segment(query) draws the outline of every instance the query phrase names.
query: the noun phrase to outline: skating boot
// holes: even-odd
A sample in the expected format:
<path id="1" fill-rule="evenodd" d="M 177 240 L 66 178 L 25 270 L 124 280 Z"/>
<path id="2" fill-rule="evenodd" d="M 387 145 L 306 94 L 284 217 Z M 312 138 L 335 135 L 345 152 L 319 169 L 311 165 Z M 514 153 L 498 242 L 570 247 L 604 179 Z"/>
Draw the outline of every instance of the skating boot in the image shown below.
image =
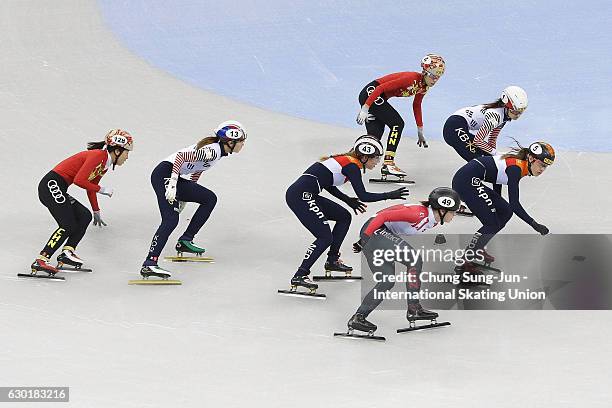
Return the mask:
<path id="1" fill-rule="evenodd" d="M 291 280 L 291 288 L 294 292 L 299 287 L 303 287 L 309 290 L 312 294 L 318 289 L 318 285 L 310 280 L 309 275 L 301 275 L 299 276 L 294 276 Z"/>
<path id="2" fill-rule="evenodd" d="M 311 281 L 308 275 L 300 275 L 292 277 L 290 285 L 291 285 L 290 290 L 278 290 L 278 294 L 293 296 L 298 297 L 302 297 L 324 299 L 327 297 L 324 294 L 316 293 L 318 286 L 317 284 Z M 306 289 L 306 291 L 299 291 L 297 287 L 301 287 Z"/>
<path id="3" fill-rule="evenodd" d="M 348 278 L 353 270 L 353 268 L 352 267 L 344 264 L 341 259 L 337 259 L 337 260 L 333 262 L 327 261 L 326 262 L 324 266 L 326 276 L 331 276 L 331 272 L 341 272 L 345 273 Z"/>
<path id="4" fill-rule="evenodd" d="M 385 341 L 385 337 L 377 336 L 373 334 L 376 331 L 377 327 L 376 325 L 366 320 L 364 315 L 360 313 L 357 313 L 351 317 L 347 324 L 348 328 L 347 333 L 334 333 L 334 337 L 339 337 L 355 339 L 365 339 L 381 341 Z M 368 333 L 366 334 L 360 334 L 354 333 L 355 330 Z"/>
<path id="5" fill-rule="evenodd" d="M 164 280 L 168 280 L 171 276 L 170 272 L 162 268 L 157 265 L 143 265 L 141 269 L 140 273 L 144 280 L 150 277 L 158 277 Z"/>
<path id="6" fill-rule="evenodd" d="M 377 330 L 377 326 L 371 322 L 367 321 L 364 315 L 360 313 L 357 313 L 351 317 L 347 324 L 348 328 L 349 334 L 352 334 L 352 331 L 355 330 L 366 332 L 371 334 Z"/>
<path id="7" fill-rule="evenodd" d="M 408 305 L 406 316 L 409 323 L 409 328 L 398 329 L 396 333 L 400 333 L 446 326 L 451 324 L 448 322 L 443 322 L 439 323 L 435 320 L 439 317 L 438 313 L 424 309 L 419 303 L 412 303 Z M 429 324 L 421 325 L 416 325 L 417 320 L 428 320 L 431 322 Z"/>
<path id="8" fill-rule="evenodd" d="M 490 254 L 484 249 L 482 250 L 483 254 L 482 254 L 484 258 L 483 263 L 488 266 L 489 265 L 495 261 L 495 257 Z"/>
<path id="9" fill-rule="evenodd" d="M 399 180 L 403 180 L 408 174 L 405 172 L 396 165 L 393 160 L 385 160 L 381 168 L 381 179 L 386 180 L 388 176 L 393 176 L 399 178 Z"/>
<path id="10" fill-rule="evenodd" d="M 185 240 L 179 240 L 175 247 L 178 257 L 183 256 L 183 253 L 193 254 L 197 256 L 201 256 L 205 251 L 205 249 L 197 246 L 193 242 Z"/>
<path id="11" fill-rule="evenodd" d="M 34 276 L 37 272 L 44 272 L 48 274 L 50 276 L 54 276 L 58 271 L 58 269 L 48 263 L 49 259 L 44 259 L 38 258 L 32 263 L 31 267 L 31 271 Z"/>
<path id="12" fill-rule="evenodd" d="M 78 257 L 74 252 L 74 248 L 67 246 L 65 246 L 62 251 L 57 258 L 58 265 L 57 266 L 58 269 L 63 269 L 64 265 L 72 266 L 75 269 L 81 269 L 83 264 L 83 260 Z"/>
<path id="13" fill-rule="evenodd" d="M 417 320 L 435 320 L 439 316 L 438 313 L 424 309 L 420 303 L 414 303 L 416 304 L 411 303 L 408 306 L 406 317 L 409 322 L 413 322 Z"/>

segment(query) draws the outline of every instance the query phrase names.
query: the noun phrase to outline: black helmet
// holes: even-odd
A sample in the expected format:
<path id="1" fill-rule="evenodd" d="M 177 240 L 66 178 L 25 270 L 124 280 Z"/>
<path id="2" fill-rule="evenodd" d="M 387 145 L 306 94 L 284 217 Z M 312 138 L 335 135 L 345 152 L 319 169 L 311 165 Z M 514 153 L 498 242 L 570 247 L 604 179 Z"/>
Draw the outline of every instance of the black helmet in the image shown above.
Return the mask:
<path id="1" fill-rule="evenodd" d="M 450 211 L 457 211 L 461 204 L 461 200 L 458 193 L 451 188 L 447 187 L 438 187 L 431 192 L 429 196 L 428 201 L 432 209 L 440 209 Z"/>
<path id="2" fill-rule="evenodd" d="M 531 155 L 545 163 L 547 165 L 552 165 L 555 159 L 555 152 L 551 145 L 545 142 L 539 141 L 532 143 L 529 147 L 529 152 Z"/>

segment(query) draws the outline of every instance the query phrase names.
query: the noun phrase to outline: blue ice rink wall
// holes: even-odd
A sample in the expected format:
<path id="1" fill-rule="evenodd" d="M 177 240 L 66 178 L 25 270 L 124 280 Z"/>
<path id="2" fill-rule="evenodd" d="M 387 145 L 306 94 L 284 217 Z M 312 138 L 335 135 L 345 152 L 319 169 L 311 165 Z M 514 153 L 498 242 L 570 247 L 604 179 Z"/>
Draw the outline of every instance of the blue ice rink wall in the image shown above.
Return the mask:
<path id="1" fill-rule="evenodd" d="M 521 120 L 504 127 L 500 144 L 509 145 L 511 135 L 526 143 L 536 139 L 548 140 L 559 148 L 589 151 L 612 151 L 612 138 L 606 124 L 610 114 L 605 95 L 611 91 L 612 65 L 611 2 L 590 0 L 578 2 L 520 1 L 504 2 L 482 1 L 350 1 L 270 0 L 258 2 L 242 0 L 215 1 L 195 0 L 97 0 L 105 22 L 127 48 L 153 65 L 193 85 L 267 109 L 315 121 L 358 128 L 354 120 L 358 111 L 357 94 L 367 82 L 390 72 L 418 70 L 420 58 L 429 51 L 443 55 L 447 63 L 446 74 L 425 98 L 423 106 L 426 137 L 441 140 L 441 129 L 447 116 L 461 107 L 494 100 L 506 85 L 520 85 L 527 90 L 530 101 L 529 109 Z M 394 98 L 391 102 L 406 118 L 405 136 L 416 134 L 410 99 Z"/>

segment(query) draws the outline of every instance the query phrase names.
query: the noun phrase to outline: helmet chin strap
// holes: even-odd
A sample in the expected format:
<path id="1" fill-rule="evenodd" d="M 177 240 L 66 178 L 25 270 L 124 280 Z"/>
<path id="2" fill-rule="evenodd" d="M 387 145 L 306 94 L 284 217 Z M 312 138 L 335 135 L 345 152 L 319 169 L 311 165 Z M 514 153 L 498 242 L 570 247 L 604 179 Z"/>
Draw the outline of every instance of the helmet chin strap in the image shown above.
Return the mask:
<path id="1" fill-rule="evenodd" d="M 230 148 L 229 152 L 227 153 L 232 154 L 236 145 L 236 142 L 234 141 L 230 141 L 223 143 Z M 232 143 L 232 145 L 229 144 Z"/>
<path id="2" fill-rule="evenodd" d="M 114 171 L 117 163 L 118 159 L 119 156 L 113 153 L 117 151 L 115 148 L 112 152 L 110 152 L 108 153 L 115 156 L 112 162 L 113 164 L 112 170 Z"/>
<path id="3" fill-rule="evenodd" d="M 444 225 L 444 219 L 446 215 L 448 212 L 448 210 L 445 210 L 443 215 L 442 213 L 442 209 L 438 209 L 438 214 L 440 218 L 440 225 Z"/>

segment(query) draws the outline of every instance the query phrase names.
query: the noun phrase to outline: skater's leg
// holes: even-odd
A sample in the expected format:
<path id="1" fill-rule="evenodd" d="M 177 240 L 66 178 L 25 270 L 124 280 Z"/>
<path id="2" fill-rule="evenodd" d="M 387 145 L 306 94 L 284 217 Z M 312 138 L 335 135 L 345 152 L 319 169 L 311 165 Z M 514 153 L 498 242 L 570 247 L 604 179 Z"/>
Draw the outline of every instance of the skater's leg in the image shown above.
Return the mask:
<path id="1" fill-rule="evenodd" d="M 328 219 L 335 221 L 335 224 L 332 230 L 332 241 L 327 256 L 327 261 L 332 263 L 338 261 L 340 254 L 340 248 L 344 240 L 349 229 L 352 218 L 350 212 L 340 205 L 324 197 L 318 197 L 316 201 Z"/>
<path id="2" fill-rule="evenodd" d="M 49 172 L 40 182 L 38 188 L 39 201 L 46 206 L 58 225 L 58 227 L 52 234 L 40 254 L 44 259 L 49 259 L 64 242 L 67 238 L 78 230 L 78 222 L 76 218 L 70 201 L 70 197 L 67 193 L 67 185 L 61 176 L 54 172 Z"/>
<path id="3" fill-rule="evenodd" d="M 92 214 L 87 207 L 82 204 L 71 196 L 68 197 L 72 202 L 73 200 L 72 207 L 75 218 L 77 221 L 77 226 L 75 231 L 69 235 L 66 246 L 70 247 L 74 250 L 82 239 L 85 234 L 88 227 L 92 220 Z"/>
<path id="4" fill-rule="evenodd" d="M 306 176 L 302 176 L 293 184 L 289 188 L 286 193 L 286 201 L 288 205 L 300 221 L 316 238 L 314 242 L 309 245 L 303 260 L 295 276 L 304 276 L 309 274 L 312 266 L 321 255 L 333 242 L 333 237 L 325 214 L 319 206 L 318 202 L 319 196 L 311 191 L 318 191 L 318 187 L 310 185 L 317 182 L 314 178 Z"/>
<path id="5" fill-rule="evenodd" d="M 468 131 L 469 127 L 466 119 L 458 115 L 451 115 L 446 121 L 443 128 L 443 136 L 446 143 L 452 147 L 464 160 L 469 161 L 482 155 L 482 152 L 472 143 L 473 137 Z"/>
<path id="6" fill-rule="evenodd" d="M 389 161 L 393 161 L 398 147 L 405 124 L 401 116 L 391 104 L 387 100 L 383 104 L 376 106 L 371 109 L 376 118 L 384 123 L 384 124 L 390 128 L 388 137 L 384 160 Z"/>
<path id="7" fill-rule="evenodd" d="M 178 207 L 178 200 L 171 206 L 165 197 L 165 179 L 169 177 L 172 169 L 172 164 L 168 162 L 161 162 L 153 171 L 151 177 L 151 182 L 157 198 L 160 213 L 162 221 L 154 235 L 145 261 L 142 265 L 156 265 L 160 254 L 165 246 L 170 235 L 174 230 L 178 224 L 179 220 Z"/>
<path id="8" fill-rule="evenodd" d="M 463 174 L 460 170 L 453 179 L 453 187 L 459 194 L 461 198 L 471 211 L 481 221 L 482 226 L 474 235 L 468 245 L 467 249 L 475 251 L 483 248 L 503 227 L 511 215 L 508 213 L 509 207 L 508 203 L 498 194 L 491 189 L 481 183 L 479 179 L 471 177 L 469 173 Z M 501 216 L 497 213 L 501 210 Z"/>
<path id="9" fill-rule="evenodd" d="M 180 180 L 177 187 L 177 200 L 185 202 L 193 202 L 201 204 L 195 212 L 187 228 L 178 240 L 192 241 L 196 235 L 208 219 L 217 203 L 217 197 L 214 192 L 195 182 L 182 179 Z"/>
<path id="10" fill-rule="evenodd" d="M 394 236 L 398 241 L 402 240 L 388 231 L 388 234 L 382 235 L 374 235 L 367 241 L 362 250 L 362 252 L 366 259 L 370 270 L 373 273 L 380 272 L 376 275 L 378 279 L 375 285 L 364 297 L 361 304 L 355 314 L 362 314 L 365 318 L 375 309 L 379 306 L 383 299 L 375 293 L 383 293 L 393 288 L 394 282 L 387 278 L 395 275 L 395 269 L 394 262 L 384 262 L 379 266 L 376 265 L 376 258 L 382 251 L 395 249 L 395 242 L 393 242 Z"/>

